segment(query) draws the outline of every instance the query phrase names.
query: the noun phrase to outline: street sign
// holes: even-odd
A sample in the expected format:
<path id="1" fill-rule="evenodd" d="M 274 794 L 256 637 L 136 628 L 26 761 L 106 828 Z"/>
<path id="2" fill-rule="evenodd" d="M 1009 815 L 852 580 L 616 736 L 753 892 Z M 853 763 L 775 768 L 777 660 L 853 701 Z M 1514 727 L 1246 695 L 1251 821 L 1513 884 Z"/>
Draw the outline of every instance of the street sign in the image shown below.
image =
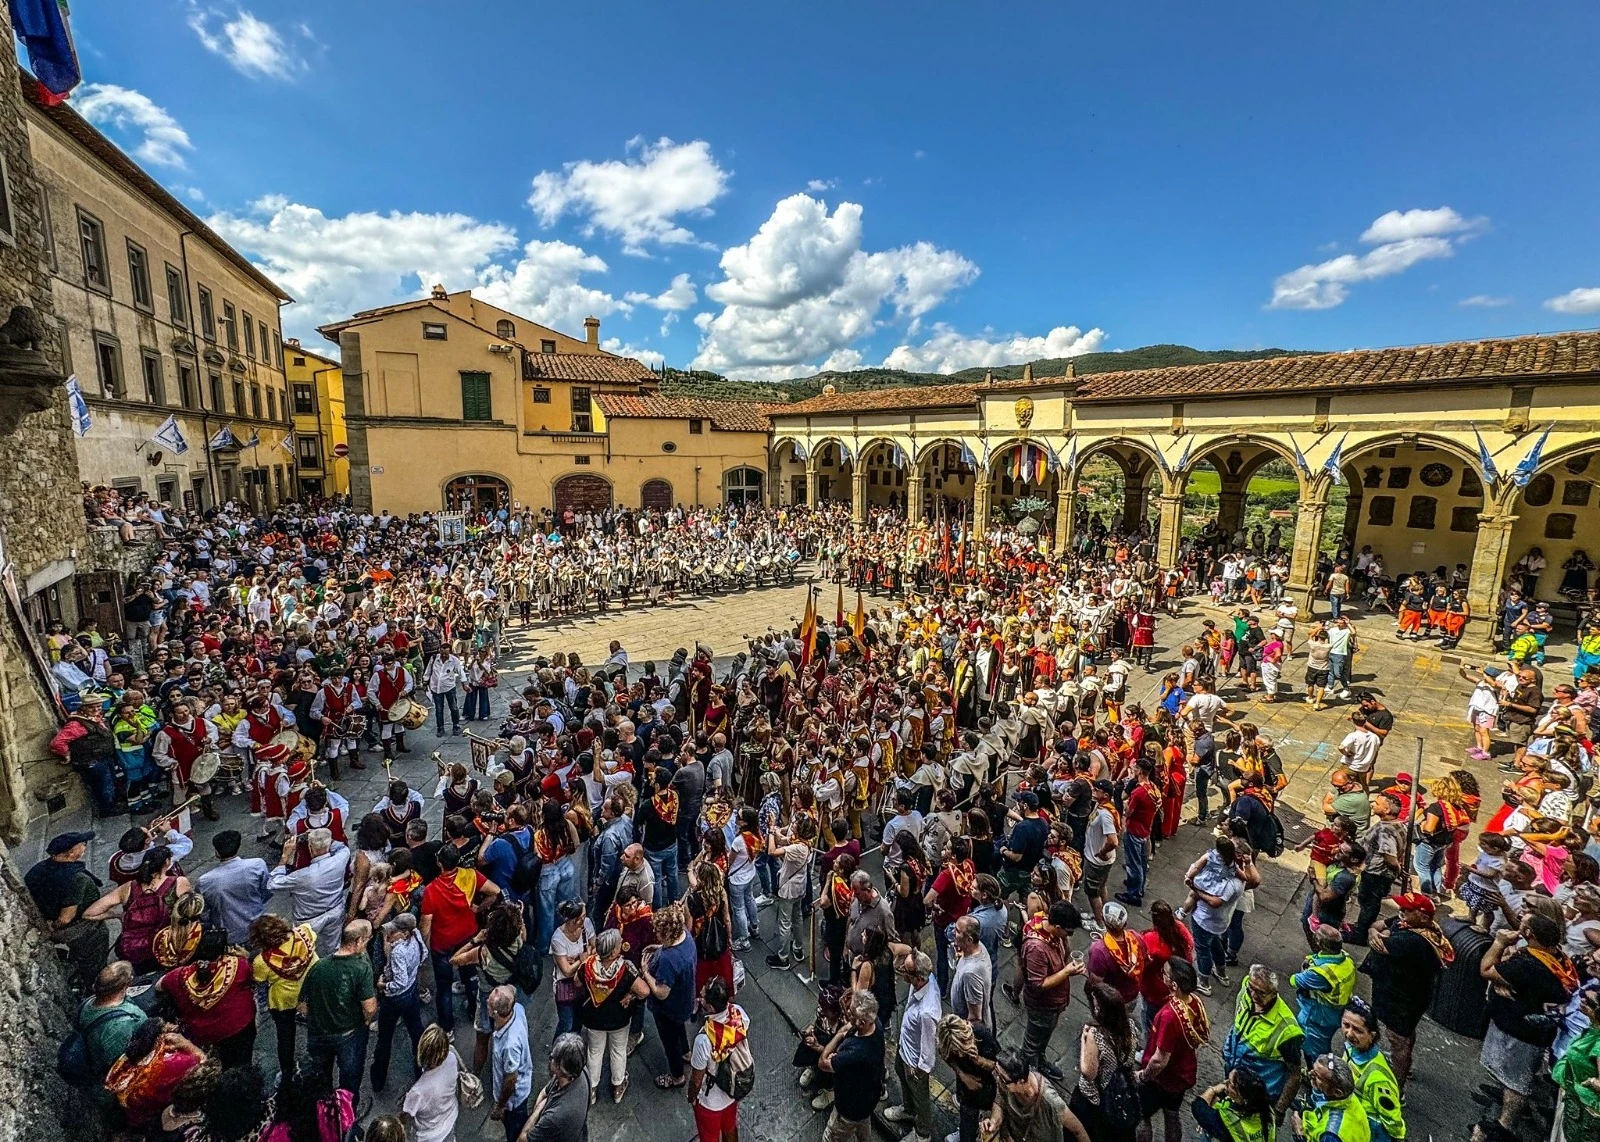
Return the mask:
<path id="1" fill-rule="evenodd" d="M 348 456 L 349 451 L 349 447 L 347 443 L 340 442 L 335 444 L 332 450 L 335 457 L 340 458 L 344 458 Z"/>

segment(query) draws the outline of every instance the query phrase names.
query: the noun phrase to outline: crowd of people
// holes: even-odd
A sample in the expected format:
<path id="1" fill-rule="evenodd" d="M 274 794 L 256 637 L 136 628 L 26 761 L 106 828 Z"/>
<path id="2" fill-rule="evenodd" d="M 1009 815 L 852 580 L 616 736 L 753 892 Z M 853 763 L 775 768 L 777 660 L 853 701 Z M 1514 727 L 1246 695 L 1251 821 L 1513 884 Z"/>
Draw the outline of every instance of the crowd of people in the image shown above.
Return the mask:
<path id="1" fill-rule="evenodd" d="M 1501 1112 L 1481 1130 L 1510 1130 L 1559 1028 L 1591 1059 L 1557 1071 L 1575 1125 L 1595 1106 L 1587 976 L 1600 941 L 1600 892 L 1570 792 L 1587 773 L 1587 717 L 1574 694 L 1546 708 L 1536 681 L 1510 686 L 1505 712 L 1532 711 L 1506 795 L 1521 807 L 1488 827 L 1485 854 L 1457 879 L 1477 786 L 1460 770 L 1414 793 L 1405 774 L 1380 782 L 1380 751 L 1396 720 L 1375 694 L 1351 692 L 1352 621 L 1342 609 L 1296 644 L 1295 606 L 1221 548 L 1187 548 L 1183 568 L 1156 567 L 1149 536 L 1098 532 L 1062 557 L 1017 526 L 953 537 L 880 510 L 855 527 L 840 504 L 822 510 L 737 508 L 626 512 L 573 520 L 500 512 L 472 519 L 463 544 L 442 545 L 436 520 L 290 509 L 263 520 L 227 509 L 164 535 L 156 564 L 131 586 L 125 631 L 58 633 L 52 672 L 70 715 L 55 744 L 108 821 L 167 792 L 171 802 L 148 826 L 127 828 L 103 876 L 84 865 L 90 833 L 59 833 L 26 881 L 86 998 L 62 1062 L 117 1128 L 152 1138 L 334 1138 L 355 1122 L 362 1090 L 385 1091 L 401 1025 L 413 1060 L 400 1114 L 367 1123 L 368 1138 L 451 1139 L 462 1107 L 485 1103 L 509 1139 L 582 1139 L 590 1104 L 625 1101 L 652 1029 L 653 1086 L 689 1100 L 702 1142 L 737 1142 L 739 1101 L 770 1078 L 737 995 L 765 920 L 766 967 L 819 983 L 818 1011 L 793 1051 L 798 1080 L 834 1140 L 869 1137 L 874 1113 L 929 1142 L 935 1066 L 954 1071 L 959 1141 L 1073 1139 L 1182 1138 L 1185 1115 L 1217 1142 L 1267 1142 L 1285 1122 L 1318 1142 L 1405 1137 L 1402 1095 L 1426 998 L 1455 955 L 1436 914 L 1453 886 L 1474 910 L 1507 915 L 1481 971 L 1499 999 L 1483 1059 Z M 507 628 L 612 598 L 610 589 L 561 596 L 550 568 L 671 559 L 695 567 L 719 560 L 813 558 L 837 592 L 826 582 L 796 628 L 765 633 L 730 658 L 698 642 L 663 663 L 634 663 L 618 642 L 601 664 L 554 652 L 514 682 L 499 669 Z M 1306 701 L 1354 703 L 1308 876 L 1305 967 L 1287 979 L 1244 957 L 1262 859 L 1283 853 L 1284 764 L 1274 741 L 1238 707 L 1282 699 L 1285 661 L 1306 652 Z M 1234 620 L 1205 619 L 1169 670 L 1155 668 L 1156 630 L 1216 564 Z M 1150 864 L 1186 823 L 1215 834 L 1171 902 L 1149 892 Z M 214 866 L 190 880 L 194 811 L 215 820 L 220 806 L 246 810 L 259 833 L 214 832 Z M 1078 980 L 1090 1014 L 1068 1069 L 1050 1045 Z M 337 791 L 344 774 L 383 761 L 390 778 L 370 809 Z M 1196 1092 L 1198 1051 L 1221 1048 L 1226 1081 Z M 646 574 L 628 583 L 654 602 L 686 580 Z M 1357 997 L 1351 946 L 1365 945 L 1372 1000 Z M 550 987 L 553 1020 L 535 1029 L 532 998 Z M 845 586 L 890 597 L 848 613 Z M 270 1022 L 276 1068 L 257 1057 L 257 1029 Z M 447 762 L 442 750 L 466 724 L 472 749 Z M 458 1018 L 472 1022 L 471 1061 L 454 1038 Z M 1543 880 L 1556 909 L 1543 905 L 1519 865 Z M 1020 1043 L 1000 1045 L 1006 1021 L 1022 1026 Z"/>

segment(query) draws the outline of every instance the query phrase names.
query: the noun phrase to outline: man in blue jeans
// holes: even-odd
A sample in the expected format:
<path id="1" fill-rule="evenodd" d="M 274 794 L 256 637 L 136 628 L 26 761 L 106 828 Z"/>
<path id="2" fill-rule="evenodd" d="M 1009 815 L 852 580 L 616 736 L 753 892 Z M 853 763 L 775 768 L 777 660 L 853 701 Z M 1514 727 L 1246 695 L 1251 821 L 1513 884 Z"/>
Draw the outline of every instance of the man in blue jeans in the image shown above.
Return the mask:
<path id="1" fill-rule="evenodd" d="M 680 815 L 679 795 L 673 788 L 671 775 L 663 770 L 657 769 L 656 788 L 653 796 L 642 798 L 635 812 L 634 825 L 654 875 L 655 892 L 653 905 L 657 910 L 677 901 L 679 894 L 679 854 L 677 825 Z"/>
<path id="2" fill-rule="evenodd" d="M 373 970 L 367 950 L 372 934 L 371 923 L 361 918 L 345 924 L 339 950 L 310 967 L 302 984 L 298 1006 L 305 1019 L 308 1033 L 307 1046 L 312 1066 L 327 1079 L 337 1063 L 339 1088 L 359 1093 L 368 1045 L 368 1025 L 377 1012 Z"/>
<path id="3" fill-rule="evenodd" d="M 1189 920 L 1195 943 L 1196 970 L 1199 976 L 1197 990 L 1206 995 L 1211 994 L 1210 979 L 1214 975 L 1225 987 L 1229 982 L 1225 967 L 1226 952 L 1225 939 L 1233 914 L 1244 889 L 1244 883 L 1235 870 L 1237 851 L 1231 838 L 1221 837 L 1216 840 L 1213 850 L 1195 862 L 1186 873 L 1185 883 L 1194 892 L 1195 906 Z"/>

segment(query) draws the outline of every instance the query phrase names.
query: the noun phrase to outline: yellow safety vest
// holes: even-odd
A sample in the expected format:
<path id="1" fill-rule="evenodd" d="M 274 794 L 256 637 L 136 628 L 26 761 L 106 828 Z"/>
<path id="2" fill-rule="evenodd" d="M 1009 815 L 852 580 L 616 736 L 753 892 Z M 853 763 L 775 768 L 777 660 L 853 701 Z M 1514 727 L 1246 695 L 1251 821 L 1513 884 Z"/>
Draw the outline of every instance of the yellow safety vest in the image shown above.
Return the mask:
<path id="1" fill-rule="evenodd" d="M 1333 1134 L 1343 1142 L 1371 1142 L 1371 1132 L 1365 1108 L 1353 1093 L 1349 1098 L 1327 1102 L 1306 1111 L 1301 1117 L 1307 1142 L 1320 1142 L 1325 1134 Z"/>

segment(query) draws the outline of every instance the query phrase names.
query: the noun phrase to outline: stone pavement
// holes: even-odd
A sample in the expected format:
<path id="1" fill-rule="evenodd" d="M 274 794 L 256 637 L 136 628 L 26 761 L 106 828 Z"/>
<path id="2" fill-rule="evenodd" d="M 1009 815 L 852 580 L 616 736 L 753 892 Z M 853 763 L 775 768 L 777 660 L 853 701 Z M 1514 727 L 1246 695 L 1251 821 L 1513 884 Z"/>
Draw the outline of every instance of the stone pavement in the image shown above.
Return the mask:
<path id="1" fill-rule="evenodd" d="M 744 648 L 745 637 L 794 624 L 804 608 L 805 588 L 799 585 L 624 611 L 508 631 L 505 671 L 486 733 L 491 733 L 533 656 L 575 649 L 587 663 L 601 662 L 613 637 L 623 642 L 636 665 L 651 657 L 662 666 L 675 648 L 704 640 L 722 659 Z M 1297 697 L 1277 704 L 1238 701 L 1235 705 L 1277 741 L 1290 777 L 1285 820 L 1290 846 L 1281 859 L 1263 861 L 1264 882 L 1248 925 L 1242 960 L 1265 962 L 1284 977 L 1301 966 L 1305 946 L 1298 926 L 1307 859 L 1293 847 L 1308 840 L 1322 798 L 1351 703 L 1316 712 Z M 1358 621 L 1357 683 L 1381 694 L 1398 719 L 1378 766 L 1383 774 L 1417 769 L 1419 747 L 1424 778 L 1460 764 L 1467 732 L 1462 713 L 1468 688 L 1437 652 L 1393 641 L 1389 619 Z M 820 1139 L 827 1112 L 813 1112 L 795 1086 L 796 1072 L 789 1064 L 796 1032 L 812 1018 L 816 992 L 791 973 L 765 967 L 766 942 L 760 939 L 744 958 L 748 980 L 738 999 L 750 1016 L 761 1077 L 743 1108 L 743 1137 L 753 1139 Z M 1469 1094 L 1479 1080 L 1478 1045 L 1423 1021 L 1407 1108 L 1412 1137 L 1461 1138 L 1478 1114 Z M 694 1134 L 692 1112 L 679 1092 L 660 1092 L 649 1081 L 665 1069 L 658 1039 L 651 1029 L 630 1067 L 631 1087 L 620 1108 L 603 1097 L 591 1113 L 591 1132 L 608 1139 L 691 1139 Z M 435 735 L 432 722 L 411 736 L 412 750 L 393 770 L 429 795 L 427 821 L 437 830 L 441 806 L 432 797 L 436 773 L 428 755 L 437 749 L 447 761 L 468 759 L 467 738 Z M 1220 620 L 1224 613 L 1191 601 L 1158 628 L 1159 652 L 1150 672 L 1134 676 L 1131 696 L 1151 707 L 1163 673 L 1177 665 L 1177 648 L 1208 615 Z M 1182 899 L 1181 872 L 1209 842 L 1209 830 L 1189 825 L 1154 856 L 1146 901 Z M 1236 971 L 1233 988 L 1217 988 L 1211 1000 L 1212 1044 L 1201 1054 L 1199 1089 L 1221 1078 L 1220 1057 L 1240 976 Z M 211 864 L 209 837 L 229 826 L 253 836 L 257 826 L 241 797 L 224 800 L 222 823 L 196 822 L 196 852 L 185 864 L 194 876 Z M 368 769 L 334 782 L 359 817 L 384 795 L 384 768 L 369 757 Z M 1050 1053 L 1072 1081 L 1085 1009 L 1080 987 L 1053 1040 Z M 387 1093 L 362 1098 L 363 1113 L 395 1110 L 410 1079 L 403 1059 L 409 1049 L 401 1032 Z M 535 1059 L 542 1059 L 555 1018 L 549 988 L 529 1003 Z M 463 1139 L 501 1137 L 482 1107 L 464 1113 L 457 1134 Z M 102 821 L 90 857 L 91 868 L 102 869 L 125 824 Z M 935 1138 L 955 1129 L 947 1070 L 935 1074 L 939 1097 Z M 1020 1012 L 997 994 L 1001 1042 L 1019 1047 L 1022 1029 Z M 257 1055 L 269 1076 L 275 1070 L 273 1032 L 264 1026 Z M 1491 764 L 1469 765 L 1491 792 L 1501 777 Z M 470 1060 L 470 1019 L 458 1018 L 457 1047 Z M 822 613 L 831 617 L 837 593 L 833 584 L 821 586 Z M 995 977 L 1005 981 L 1015 970 L 1015 952 L 1005 951 Z M 25 866 L 42 846 L 42 838 L 17 854 Z M 1284 672 L 1297 691 L 1302 668 L 1295 661 Z M 880 1122 L 879 1128 L 893 1138 L 903 1131 Z M 82 823 L 57 820 L 51 832 Z M 253 850 L 271 861 L 277 854 L 260 847 Z M 1138 924 L 1148 925 L 1148 909 L 1138 912 Z M 769 915 L 763 935 L 776 938 Z"/>

